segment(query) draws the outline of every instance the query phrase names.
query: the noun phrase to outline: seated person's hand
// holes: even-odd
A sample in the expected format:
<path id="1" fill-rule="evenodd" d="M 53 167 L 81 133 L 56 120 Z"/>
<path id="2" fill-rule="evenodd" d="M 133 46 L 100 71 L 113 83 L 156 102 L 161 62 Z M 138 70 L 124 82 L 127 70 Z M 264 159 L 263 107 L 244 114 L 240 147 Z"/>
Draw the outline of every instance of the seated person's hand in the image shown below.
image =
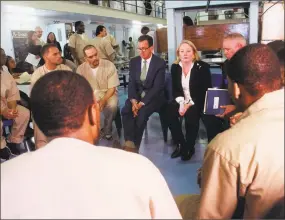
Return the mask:
<path id="1" fill-rule="evenodd" d="M 197 171 L 197 183 L 199 186 L 200 189 L 201 187 L 201 176 L 202 168 L 199 168 Z"/>
<path id="2" fill-rule="evenodd" d="M 16 110 L 7 108 L 3 110 L 2 114 L 4 118 L 9 119 L 16 119 L 14 118 L 18 117 L 18 111 L 19 110 L 15 109 Z"/>
<path id="3" fill-rule="evenodd" d="M 143 106 L 145 105 L 141 102 L 138 103 L 135 103 L 132 107 L 132 111 L 134 115 L 134 117 L 138 116 L 138 112 L 142 107 Z"/>
<path id="4" fill-rule="evenodd" d="M 193 104 L 187 103 L 189 104 L 184 104 L 184 111 L 182 112 L 179 111 L 180 116 L 183 117 L 187 111 L 192 105 Z"/>
<path id="5" fill-rule="evenodd" d="M 105 101 L 101 99 L 99 102 L 100 110 L 100 112 L 102 112 L 106 104 L 106 102 Z"/>
<path id="6" fill-rule="evenodd" d="M 14 79 L 19 79 L 20 77 L 19 76 L 23 73 L 13 73 L 12 75 Z"/>
<path id="7" fill-rule="evenodd" d="M 227 115 L 235 110 L 236 110 L 236 109 L 235 105 L 226 105 L 224 106 L 220 106 L 220 108 L 225 109 L 224 113 L 216 115 L 218 117 L 223 118 Z"/>
<path id="8" fill-rule="evenodd" d="M 134 105 L 132 108 L 133 116 L 136 117 L 138 116 L 138 110 Z"/>
<path id="9" fill-rule="evenodd" d="M 241 112 L 239 112 L 237 113 L 231 117 L 230 118 L 230 125 L 231 127 L 236 124 L 239 119 L 243 113 Z"/>
<path id="10" fill-rule="evenodd" d="M 139 107 L 139 105 L 136 100 L 132 99 L 131 101 L 132 105 L 132 110 L 134 117 L 136 117 L 138 113 Z"/>
<path id="11" fill-rule="evenodd" d="M 143 102 L 139 102 L 138 105 L 138 110 L 140 110 L 144 105 L 144 103 Z"/>

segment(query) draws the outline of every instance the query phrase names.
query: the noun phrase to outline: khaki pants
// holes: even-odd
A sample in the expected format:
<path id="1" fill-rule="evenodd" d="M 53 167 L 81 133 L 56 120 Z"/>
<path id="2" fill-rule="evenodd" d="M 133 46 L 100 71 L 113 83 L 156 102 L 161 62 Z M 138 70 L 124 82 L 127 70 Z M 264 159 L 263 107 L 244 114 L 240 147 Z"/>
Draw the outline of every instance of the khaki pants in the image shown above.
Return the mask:
<path id="1" fill-rule="evenodd" d="M 103 110 L 104 120 L 104 134 L 107 135 L 111 135 L 112 133 L 112 123 L 116 115 L 118 108 L 118 97 L 116 93 L 111 97 L 109 98 Z M 100 98 L 101 98 L 105 95 L 101 95 L 100 93 Z"/>
<path id="2" fill-rule="evenodd" d="M 108 2 L 108 0 L 102 0 L 102 6 L 105 7 L 109 7 Z"/>
<path id="3" fill-rule="evenodd" d="M 12 143 L 20 143 L 23 141 L 25 132 L 30 118 L 30 111 L 24 107 L 19 105 L 17 106 L 18 114 L 19 114 L 18 117 L 13 120 L 13 124 L 12 126 L 11 133 L 8 138 L 8 141 Z M 2 135 L 3 131 L 2 132 L 3 123 L 1 119 L 1 126 L 0 130 L 1 134 L 1 148 L 2 150 L 5 146 L 6 148 L 6 143 L 5 139 Z"/>
<path id="4" fill-rule="evenodd" d="M 200 201 L 200 195 L 194 195 L 196 194 L 190 195 L 192 194 L 187 195 L 180 195 L 176 197 L 175 196 L 175 200 L 181 215 L 183 219 L 195 219 L 196 217 L 196 213 L 199 207 Z"/>

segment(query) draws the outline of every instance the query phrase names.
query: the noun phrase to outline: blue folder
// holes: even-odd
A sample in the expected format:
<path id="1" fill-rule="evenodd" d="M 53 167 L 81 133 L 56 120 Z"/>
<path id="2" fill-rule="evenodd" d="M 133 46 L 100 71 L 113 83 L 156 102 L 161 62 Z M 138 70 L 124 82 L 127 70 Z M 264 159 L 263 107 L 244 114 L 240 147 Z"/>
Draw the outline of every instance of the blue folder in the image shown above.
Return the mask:
<path id="1" fill-rule="evenodd" d="M 231 104 L 231 100 L 227 89 L 219 89 L 209 88 L 206 93 L 205 98 L 204 110 L 204 114 L 211 115 L 223 114 L 224 110 L 219 107 L 225 105 L 229 105 Z"/>

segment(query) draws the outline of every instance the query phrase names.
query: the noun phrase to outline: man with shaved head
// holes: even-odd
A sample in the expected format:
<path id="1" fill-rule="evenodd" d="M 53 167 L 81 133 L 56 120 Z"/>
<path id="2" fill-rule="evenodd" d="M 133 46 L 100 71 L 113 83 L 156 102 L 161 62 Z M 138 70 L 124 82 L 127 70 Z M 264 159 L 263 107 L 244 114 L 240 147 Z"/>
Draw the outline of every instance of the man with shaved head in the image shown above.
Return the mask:
<path id="1" fill-rule="evenodd" d="M 33 152 L 25 154 L 1 164 L 1 219 L 106 219 L 182 219 L 165 180 L 153 163 L 143 156 L 117 149 L 93 145 L 98 142 L 100 123 L 99 106 L 93 94 L 93 89 L 86 79 L 78 74 L 63 70 L 58 70 L 46 74 L 35 83 L 31 93 L 31 102 L 33 118 L 44 134 L 49 139 L 49 143 L 44 147 Z"/>
<path id="2" fill-rule="evenodd" d="M 41 27 L 37 26 L 35 29 L 35 32 L 38 38 L 37 43 L 37 45 L 41 45 L 43 46 L 47 43 L 41 39 L 43 32 L 43 31 Z"/>

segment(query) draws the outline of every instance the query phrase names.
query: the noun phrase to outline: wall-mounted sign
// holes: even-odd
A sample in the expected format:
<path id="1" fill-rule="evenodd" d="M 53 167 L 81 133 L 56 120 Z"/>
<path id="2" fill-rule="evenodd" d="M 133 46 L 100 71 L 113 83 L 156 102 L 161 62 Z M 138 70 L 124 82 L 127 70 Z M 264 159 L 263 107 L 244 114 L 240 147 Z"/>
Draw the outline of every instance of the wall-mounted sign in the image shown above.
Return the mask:
<path id="1" fill-rule="evenodd" d="M 27 35 L 29 31 L 30 30 L 12 30 L 12 39 L 14 51 L 15 57 L 16 62 L 24 61 L 28 54 L 26 50 L 27 46 L 26 44 L 27 42 Z"/>

